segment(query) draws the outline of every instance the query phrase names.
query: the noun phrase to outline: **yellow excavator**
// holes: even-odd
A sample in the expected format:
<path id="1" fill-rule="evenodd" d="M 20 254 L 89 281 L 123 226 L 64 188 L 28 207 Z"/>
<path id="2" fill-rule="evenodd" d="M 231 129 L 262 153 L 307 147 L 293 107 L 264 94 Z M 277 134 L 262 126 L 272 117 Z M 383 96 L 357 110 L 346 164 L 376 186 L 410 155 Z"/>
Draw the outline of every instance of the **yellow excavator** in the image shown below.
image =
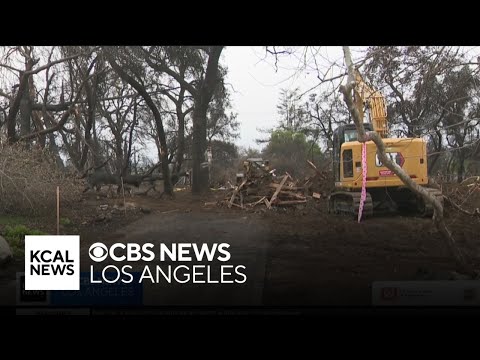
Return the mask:
<path id="1" fill-rule="evenodd" d="M 367 85 L 356 69 L 356 84 L 354 88 L 354 102 L 363 120 L 366 109 L 369 116 L 369 121 L 364 123 L 365 131 L 376 131 L 385 143 L 387 155 L 401 167 L 418 184 L 423 186 L 443 203 L 441 191 L 428 186 L 426 141 L 420 138 L 394 138 L 389 136 L 386 101 L 381 93 Z M 373 141 L 366 141 L 366 165 L 367 169 L 366 182 L 366 196 L 362 214 L 363 218 L 379 213 L 404 211 L 419 216 L 433 216 L 433 207 L 415 194 L 390 170 L 381 163 L 376 152 L 377 148 Z M 340 125 L 333 133 L 333 167 L 335 183 L 335 191 L 329 195 L 328 208 L 330 213 L 352 215 L 357 219 L 360 205 L 362 182 L 362 143 L 358 141 L 358 134 L 354 124 Z"/>

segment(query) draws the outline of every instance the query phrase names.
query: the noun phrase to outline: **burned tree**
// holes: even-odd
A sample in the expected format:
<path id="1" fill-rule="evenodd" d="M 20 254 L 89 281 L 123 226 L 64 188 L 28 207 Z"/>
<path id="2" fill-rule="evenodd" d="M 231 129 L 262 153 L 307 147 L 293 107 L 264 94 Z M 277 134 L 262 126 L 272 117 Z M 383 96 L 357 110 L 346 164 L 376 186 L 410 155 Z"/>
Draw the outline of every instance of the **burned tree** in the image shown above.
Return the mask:
<path id="1" fill-rule="evenodd" d="M 142 84 L 142 77 L 138 77 L 138 70 L 135 66 L 133 55 L 130 51 L 130 53 L 119 54 L 118 49 L 107 48 L 105 53 L 108 61 L 114 70 L 122 79 L 130 84 L 138 93 L 142 97 L 153 114 L 161 148 L 160 158 L 164 180 L 164 192 L 173 197 L 173 189 L 169 174 L 170 173 L 168 165 L 168 150 L 165 132 L 162 117 L 160 112 L 152 97 L 147 90 L 144 84 Z M 127 71 L 131 72 L 130 75 Z"/>
<path id="2" fill-rule="evenodd" d="M 145 60 L 153 69 L 160 73 L 164 73 L 174 79 L 192 95 L 194 104 L 192 113 L 193 131 L 192 156 L 193 160 L 193 171 L 192 192 L 197 193 L 204 191 L 208 188 L 208 178 L 205 173 L 201 169 L 201 165 L 205 160 L 205 153 L 207 146 L 207 112 L 216 88 L 222 80 L 219 73 L 219 60 L 224 46 L 213 46 L 202 48 L 173 48 L 159 49 L 154 47 L 144 50 Z M 193 79 L 188 81 L 170 66 L 176 63 L 179 58 L 185 58 L 186 56 L 189 60 L 190 68 L 190 75 Z"/>

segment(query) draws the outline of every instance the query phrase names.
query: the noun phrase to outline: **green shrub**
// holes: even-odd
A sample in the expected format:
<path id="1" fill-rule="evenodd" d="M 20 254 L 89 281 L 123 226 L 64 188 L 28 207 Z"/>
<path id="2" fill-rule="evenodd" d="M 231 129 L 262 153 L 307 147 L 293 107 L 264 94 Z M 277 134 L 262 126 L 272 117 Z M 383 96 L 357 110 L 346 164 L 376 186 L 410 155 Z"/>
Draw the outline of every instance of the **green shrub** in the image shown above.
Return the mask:
<path id="1" fill-rule="evenodd" d="M 24 254 L 24 239 L 26 235 L 48 235 L 44 232 L 39 230 L 34 229 L 30 229 L 24 225 L 17 225 L 13 226 L 7 225 L 4 232 L 4 237 L 11 247 L 13 253 L 15 257 L 22 257 Z"/>

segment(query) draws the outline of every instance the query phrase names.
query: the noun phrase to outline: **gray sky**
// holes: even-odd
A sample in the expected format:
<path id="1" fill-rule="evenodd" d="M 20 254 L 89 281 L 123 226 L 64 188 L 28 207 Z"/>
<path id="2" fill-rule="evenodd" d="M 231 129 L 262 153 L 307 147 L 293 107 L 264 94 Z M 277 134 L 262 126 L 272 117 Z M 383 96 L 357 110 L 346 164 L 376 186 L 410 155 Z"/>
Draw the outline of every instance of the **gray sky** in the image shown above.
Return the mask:
<path id="1" fill-rule="evenodd" d="M 318 53 L 302 53 L 306 47 L 296 47 L 293 55 L 280 57 L 278 64 L 278 72 L 275 68 L 275 59 L 272 54 L 265 57 L 265 47 L 257 47 L 246 46 L 242 47 L 227 47 L 224 51 L 222 63 L 228 67 L 227 81 L 233 88 L 232 100 L 233 111 L 237 112 L 240 125 L 240 137 L 236 142 L 239 146 L 261 148 L 256 144 L 255 139 L 266 137 L 258 129 L 270 128 L 276 125 L 278 120 L 277 107 L 281 89 L 285 88 L 292 89 L 298 86 L 301 91 L 306 91 L 318 83 L 316 69 L 305 68 L 303 58 L 307 57 L 307 63 L 312 63 L 314 54 L 320 69 L 326 70 L 329 64 L 334 61 L 343 62 L 341 47 L 322 47 Z"/>

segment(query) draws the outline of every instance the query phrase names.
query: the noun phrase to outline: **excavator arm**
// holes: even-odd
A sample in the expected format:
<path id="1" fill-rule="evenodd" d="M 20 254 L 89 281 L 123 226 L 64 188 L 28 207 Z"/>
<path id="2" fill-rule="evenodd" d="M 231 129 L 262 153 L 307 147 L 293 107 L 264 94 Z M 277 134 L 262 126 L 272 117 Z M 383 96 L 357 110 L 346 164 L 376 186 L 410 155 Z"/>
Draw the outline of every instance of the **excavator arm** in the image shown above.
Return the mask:
<path id="1" fill-rule="evenodd" d="M 363 120 L 364 112 L 364 108 L 365 104 L 370 110 L 370 121 L 373 125 L 373 129 L 383 138 L 387 137 L 388 133 L 387 113 L 386 100 L 380 92 L 369 87 L 364 81 L 358 70 L 355 70 L 356 75 L 355 82 L 356 80 L 356 85 L 354 89 L 354 100 L 361 117 Z"/>

